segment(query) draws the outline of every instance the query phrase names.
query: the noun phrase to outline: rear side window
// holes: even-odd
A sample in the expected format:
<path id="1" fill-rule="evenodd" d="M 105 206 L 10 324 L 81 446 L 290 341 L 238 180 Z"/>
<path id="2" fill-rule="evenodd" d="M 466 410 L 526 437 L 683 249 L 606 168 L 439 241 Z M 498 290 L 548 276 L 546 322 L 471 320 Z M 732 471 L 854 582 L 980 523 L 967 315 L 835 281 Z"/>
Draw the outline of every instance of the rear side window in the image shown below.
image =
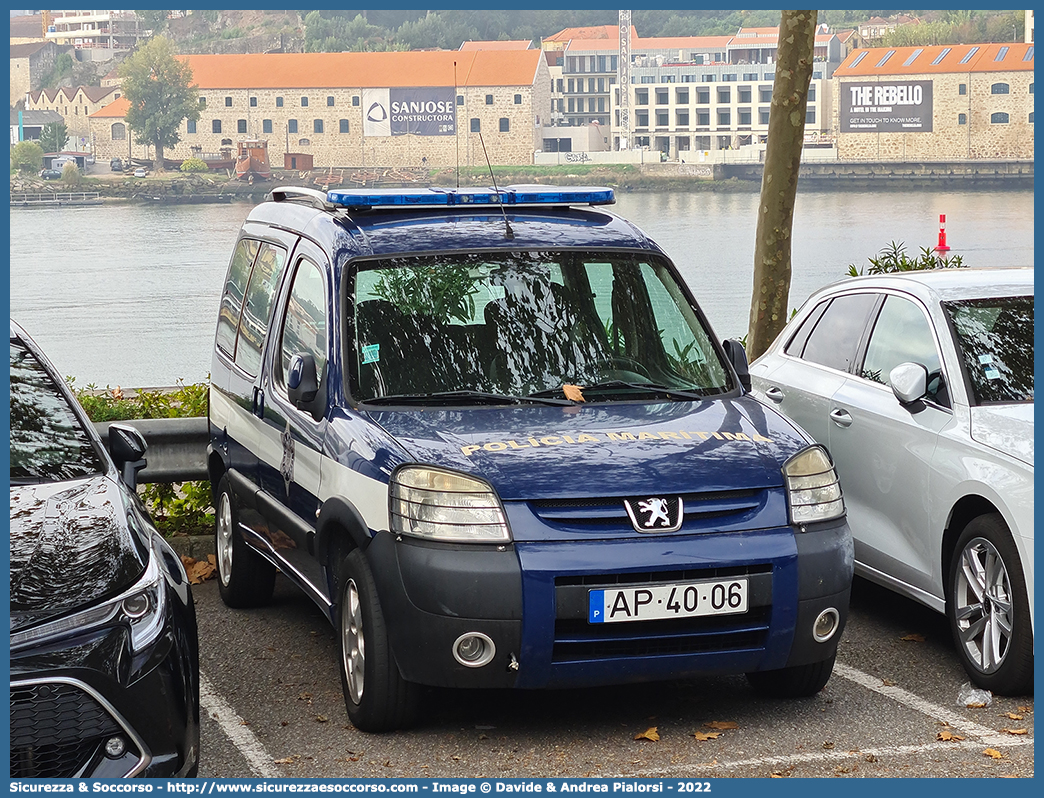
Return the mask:
<path id="1" fill-rule="evenodd" d="M 805 360 L 842 371 L 848 371 L 854 358 L 869 316 L 878 299 L 878 295 L 861 293 L 837 297 L 832 300 L 811 332 L 800 356 Z"/>
<path id="2" fill-rule="evenodd" d="M 221 301 L 216 336 L 216 344 L 219 349 L 231 357 L 235 350 L 235 340 L 240 318 L 247 279 L 260 243 L 252 239 L 240 239 L 234 251 Z"/>
<path id="3" fill-rule="evenodd" d="M 264 242 L 260 247 L 247 287 L 239 326 L 234 359 L 236 364 L 252 377 L 258 373 L 261 359 L 261 352 L 268 329 L 268 321 L 274 292 L 279 283 L 287 255 L 286 250 Z"/>

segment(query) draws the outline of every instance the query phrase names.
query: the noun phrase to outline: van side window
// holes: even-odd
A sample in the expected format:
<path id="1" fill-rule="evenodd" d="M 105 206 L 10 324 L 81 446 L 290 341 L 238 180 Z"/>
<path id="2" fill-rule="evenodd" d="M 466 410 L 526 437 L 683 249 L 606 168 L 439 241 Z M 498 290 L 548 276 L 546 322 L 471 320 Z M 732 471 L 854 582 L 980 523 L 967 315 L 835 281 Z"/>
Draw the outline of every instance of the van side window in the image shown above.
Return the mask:
<path id="1" fill-rule="evenodd" d="M 278 383 L 285 388 L 285 375 L 293 356 L 300 354 L 313 355 L 320 386 L 325 379 L 324 370 L 327 359 L 327 334 L 325 288 L 322 273 L 317 265 L 306 259 L 300 259 L 297 266 L 286 311 L 281 337 L 281 353 Z"/>
<path id="2" fill-rule="evenodd" d="M 247 288 L 239 328 L 234 362 L 250 376 L 256 375 L 260 367 L 262 349 L 267 332 L 271 306 L 275 290 L 279 283 L 287 255 L 286 250 L 268 243 L 262 243 Z"/>
<path id="3" fill-rule="evenodd" d="M 237 244 L 230 265 L 227 279 L 220 305 L 216 336 L 216 346 L 230 357 L 234 354 L 236 333 L 239 325 L 246 283 L 255 257 L 259 248 L 259 241 L 243 238 Z"/>

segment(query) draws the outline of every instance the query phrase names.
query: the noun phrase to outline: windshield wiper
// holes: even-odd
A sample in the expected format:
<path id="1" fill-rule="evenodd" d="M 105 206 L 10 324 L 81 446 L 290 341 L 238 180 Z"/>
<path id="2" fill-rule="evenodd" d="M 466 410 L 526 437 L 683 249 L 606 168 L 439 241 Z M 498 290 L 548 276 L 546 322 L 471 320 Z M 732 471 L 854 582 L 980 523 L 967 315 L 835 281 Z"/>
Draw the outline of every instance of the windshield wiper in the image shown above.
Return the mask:
<path id="1" fill-rule="evenodd" d="M 519 396 L 470 390 L 458 390 L 429 393 L 387 395 L 364 400 L 364 404 L 450 404 L 458 400 L 467 400 L 471 404 L 510 404 L 533 403 L 560 406 L 572 405 L 574 403 L 566 399 L 557 399 L 552 397 L 530 396 Z"/>
<path id="2" fill-rule="evenodd" d="M 609 392 L 626 390 L 644 393 L 651 393 L 673 398 L 688 400 L 706 400 L 706 395 L 683 389 L 673 388 L 649 382 L 636 383 L 619 380 L 609 380 L 599 383 L 579 386 L 584 394 L 602 392 Z M 542 397 L 562 392 L 560 388 L 536 392 L 530 397 Z"/>

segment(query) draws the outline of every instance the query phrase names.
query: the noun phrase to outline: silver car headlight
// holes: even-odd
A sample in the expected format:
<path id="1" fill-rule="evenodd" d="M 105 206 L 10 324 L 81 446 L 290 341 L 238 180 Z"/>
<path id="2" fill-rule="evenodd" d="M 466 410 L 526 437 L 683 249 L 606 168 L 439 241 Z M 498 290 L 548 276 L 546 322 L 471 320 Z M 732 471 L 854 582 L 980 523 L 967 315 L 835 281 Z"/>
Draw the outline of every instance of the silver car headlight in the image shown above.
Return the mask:
<path id="1" fill-rule="evenodd" d="M 783 466 L 783 472 L 786 483 L 791 520 L 795 525 L 835 519 L 844 515 L 845 508 L 838 477 L 828 454 L 823 447 L 816 445 L 808 448 L 791 457 Z"/>
<path id="2" fill-rule="evenodd" d="M 445 542 L 470 543 L 503 543 L 511 540 L 504 511 L 499 499 L 492 487 L 484 481 L 457 473 L 429 467 L 407 466 L 396 471 L 390 482 L 390 525 L 392 533 Z"/>
<path id="3" fill-rule="evenodd" d="M 149 562 L 144 573 L 132 587 L 112 599 L 72 614 L 11 635 L 10 642 L 12 651 L 93 628 L 123 623 L 129 627 L 131 649 L 136 654 L 141 652 L 158 638 L 164 626 L 166 595 L 157 552 L 150 548 Z"/>

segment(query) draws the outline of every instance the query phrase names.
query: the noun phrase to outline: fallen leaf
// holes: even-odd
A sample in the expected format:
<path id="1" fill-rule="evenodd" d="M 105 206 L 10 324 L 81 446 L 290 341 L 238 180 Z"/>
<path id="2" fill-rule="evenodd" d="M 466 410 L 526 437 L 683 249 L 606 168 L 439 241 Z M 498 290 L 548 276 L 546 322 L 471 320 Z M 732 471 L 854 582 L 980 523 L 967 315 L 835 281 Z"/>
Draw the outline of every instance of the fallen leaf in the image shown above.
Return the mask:
<path id="1" fill-rule="evenodd" d="M 1032 713 L 1034 707 L 1028 706 L 1018 706 L 1017 709 L 1018 712 L 1023 712 Z"/>
<path id="2" fill-rule="evenodd" d="M 186 569 L 189 580 L 191 584 L 200 584 L 208 579 L 212 578 L 216 573 L 216 566 L 206 561 L 193 561 L 192 565 Z"/>
<path id="3" fill-rule="evenodd" d="M 983 754 L 990 757 L 994 759 L 1000 759 L 1004 758 L 1004 754 L 997 750 L 992 748 L 988 748 L 983 751 Z"/>
<path id="4" fill-rule="evenodd" d="M 830 750 L 835 748 L 835 743 L 829 741 L 822 743 L 822 748 L 826 750 Z"/>
<path id="5" fill-rule="evenodd" d="M 639 734 L 634 737 L 635 740 L 644 739 L 656 742 L 660 740 L 660 737 L 658 733 L 658 727 L 654 726 Z"/>
<path id="6" fill-rule="evenodd" d="M 910 642 L 925 642 L 925 638 L 922 634 L 916 633 L 912 633 L 907 635 L 906 635 L 899 638 L 900 640 Z"/>
<path id="7" fill-rule="evenodd" d="M 882 682 L 883 686 L 895 686 L 896 684 L 895 682 L 890 680 L 886 678 L 882 678 Z"/>
<path id="8" fill-rule="evenodd" d="M 585 400 L 582 393 L 582 389 L 580 386 L 569 384 L 563 384 L 563 392 L 566 398 L 572 401 L 579 402 L 584 402 Z"/>
<path id="9" fill-rule="evenodd" d="M 216 567 L 217 564 L 216 555 L 212 554 L 208 554 L 207 556 L 207 560 L 208 562 Z"/>
<path id="10" fill-rule="evenodd" d="M 738 723 L 731 721 L 713 721 L 702 724 L 704 727 L 714 729 L 725 730 L 738 728 Z"/>
<path id="11" fill-rule="evenodd" d="M 702 741 L 706 741 L 716 739 L 722 735 L 722 732 L 705 732 L 695 731 L 694 736 L 697 740 Z"/>
<path id="12" fill-rule="evenodd" d="M 120 386 L 118 386 L 110 391 L 113 399 L 118 400 L 123 400 L 124 396 L 123 392 Z"/>
<path id="13" fill-rule="evenodd" d="M 328 721 L 328 717 L 324 715 L 321 714 L 316 716 L 315 720 L 320 723 L 324 723 Z"/>
<path id="14" fill-rule="evenodd" d="M 937 739 L 943 741 L 959 741 L 965 739 L 965 738 L 952 732 L 947 729 L 940 730 L 937 735 Z"/>
<path id="15" fill-rule="evenodd" d="M 1004 728 L 1000 731 L 1013 735 L 1025 735 L 1028 733 L 1028 729 L 1024 728 L 1018 729 L 1014 729 Z"/>
<path id="16" fill-rule="evenodd" d="M 291 755 L 281 759 L 274 760 L 274 764 L 294 764 L 295 760 L 299 758 L 299 755 Z"/>
<path id="17" fill-rule="evenodd" d="M 873 763 L 879 761 L 877 757 L 873 753 L 869 753 L 864 756 L 865 761 L 869 763 Z"/>
<path id="18" fill-rule="evenodd" d="M 986 704 L 981 702 L 974 703 L 967 703 L 965 706 L 969 708 L 982 708 L 986 707 Z"/>
<path id="19" fill-rule="evenodd" d="M 1012 720 L 1022 720 L 1024 716 L 1021 714 L 1010 712 L 1006 713 L 1005 712 L 1005 716 Z"/>

